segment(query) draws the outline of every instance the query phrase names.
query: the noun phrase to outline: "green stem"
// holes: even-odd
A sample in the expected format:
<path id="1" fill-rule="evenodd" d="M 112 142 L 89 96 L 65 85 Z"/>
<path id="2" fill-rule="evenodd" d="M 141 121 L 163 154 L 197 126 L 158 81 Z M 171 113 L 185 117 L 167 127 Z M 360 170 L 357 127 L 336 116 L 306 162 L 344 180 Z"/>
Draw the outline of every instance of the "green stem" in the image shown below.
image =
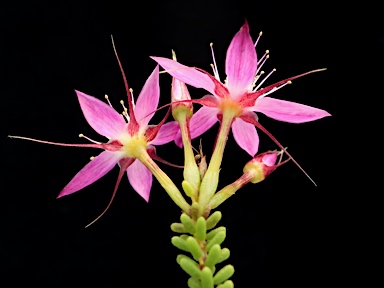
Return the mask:
<path id="1" fill-rule="evenodd" d="M 137 158 L 147 167 L 156 178 L 171 198 L 184 212 L 189 213 L 190 209 L 190 205 L 186 201 L 176 186 L 173 182 L 150 157 L 144 148 L 143 151 L 139 154 Z"/>
<path id="2" fill-rule="evenodd" d="M 232 183 L 228 185 L 215 194 L 210 201 L 208 205 L 210 209 L 214 209 L 216 208 L 241 188 L 248 183 L 255 177 L 255 173 L 251 171 L 244 173 L 241 177 Z"/>
<path id="3" fill-rule="evenodd" d="M 202 213 L 216 191 L 218 183 L 219 172 L 222 161 L 224 150 L 227 140 L 231 125 L 235 116 L 231 113 L 226 113 L 224 110 L 220 128 L 216 141 L 214 151 L 207 170 L 202 181 L 200 188 L 200 192 L 199 201 L 201 212 Z"/>
<path id="4" fill-rule="evenodd" d="M 198 189 L 200 185 L 200 176 L 199 169 L 196 162 L 191 143 L 190 130 L 189 132 L 188 118 L 187 113 L 190 112 L 186 110 L 181 112 L 179 112 L 176 119 L 179 124 L 181 133 L 184 150 L 184 171 L 183 175 L 185 180 L 189 182 L 193 186 L 194 190 L 194 196 L 195 196 L 193 200 L 196 201 Z"/>

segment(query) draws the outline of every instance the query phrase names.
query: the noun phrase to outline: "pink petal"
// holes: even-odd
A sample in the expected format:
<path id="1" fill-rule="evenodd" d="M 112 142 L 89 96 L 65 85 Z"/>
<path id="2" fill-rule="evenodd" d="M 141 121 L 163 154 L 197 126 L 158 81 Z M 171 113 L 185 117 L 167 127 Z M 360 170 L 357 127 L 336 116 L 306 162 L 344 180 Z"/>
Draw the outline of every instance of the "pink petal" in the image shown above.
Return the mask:
<path id="1" fill-rule="evenodd" d="M 232 132 L 235 139 L 239 146 L 249 154 L 253 157 L 257 152 L 258 151 L 259 141 L 259 137 L 257 133 L 256 128 L 251 124 L 246 122 L 239 118 L 236 118 L 234 122 L 232 124 Z"/>
<path id="2" fill-rule="evenodd" d="M 276 162 L 278 154 L 279 153 L 270 153 L 266 154 L 262 159 L 262 162 L 266 165 L 270 167 L 274 166 Z"/>
<path id="3" fill-rule="evenodd" d="M 127 171 L 128 179 L 131 185 L 136 192 L 148 202 L 149 200 L 150 191 L 152 184 L 152 175 L 150 171 L 138 160 L 136 159 L 133 164 L 128 167 Z"/>
<path id="4" fill-rule="evenodd" d="M 157 108 L 159 101 L 160 94 L 159 79 L 159 66 L 157 65 L 151 74 L 146 81 L 137 99 L 135 108 L 134 109 L 134 113 L 137 121 L 139 122 L 140 126 L 146 126 L 149 122 L 152 117 L 153 117 L 154 113 L 150 114 L 148 113 L 154 112 Z"/>
<path id="5" fill-rule="evenodd" d="M 81 92 L 75 90 L 84 116 L 91 127 L 98 133 L 111 139 L 116 139 L 119 135 L 125 131 L 126 123 L 122 116 L 115 110 L 107 104 L 101 101 L 96 98 Z"/>
<path id="6" fill-rule="evenodd" d="M 173 60 L 161 57 L 150 57 L 163 67 L 166 71 L 168 73 L 179 80 L 197 88 L 202 88 L 208 91 L 213 94 L 215 90 L 215 85 L 212 81 L 209 76 L 199 71 L 194 68 L 183 65 Z"/>
<path id="7" fill-rule="evenodd" d="M 210 107 L 203 106 L 203 107 L 199 109 L 196 113 L 194 113 L 190 121 L 190 131 L 191 139 L 193 139 L 199 136 L 205 132 L 210 128 L 218 121 L 217 116 L 219 109 Z M 182 141 L 181 134 L 182 133 L 178 132 L 175 138 L 175 142 L 179 147 L 183 147 Z"/>
<path id="8" fill-rule="evenodd" d="M 162 145 L 171 141 L 174 140 L 175 136 L 179 130 L 179 125 L 176 121 L 172 121 L 162 125 L 155 138 L 149 143 L 147 144 L 158 145 Z"/>
<path id="9" fill-rule="evenodd" d="M 68 184 L 64 188 L 60 193 L 58 197 L 59 198 L 63 196 L 71 194 L 78 191 L 94 182 L 105 175 L 107 173 L 116 165 L 121 158 L 120 153 L 105 151 L 97 156 L 80 170 Z"/>
<path id="10" fill-rule="evenodd" d="M 257 68 L 257 57 L 253 41 L 249 33 L 249 28 L 247 22 L 245 23 L 233 38 L 227 51 L 225 67 L 227 78 L 227 87 L 230 92 L 233 99 L 237 99 L 250 89 L 250 85 L 253 83 Z"/>
<path id="11" fill-rule="evenodd" d="M 302 123 L 316 120 L 327 116 L 331 116 L 327 111 L 293 102 L 276 99 L 268 97 L 261 97 L 257 99 L 253 110 L 264 114 L 271 118 L 282 121 L 286 122 L 295 123 Z"/>

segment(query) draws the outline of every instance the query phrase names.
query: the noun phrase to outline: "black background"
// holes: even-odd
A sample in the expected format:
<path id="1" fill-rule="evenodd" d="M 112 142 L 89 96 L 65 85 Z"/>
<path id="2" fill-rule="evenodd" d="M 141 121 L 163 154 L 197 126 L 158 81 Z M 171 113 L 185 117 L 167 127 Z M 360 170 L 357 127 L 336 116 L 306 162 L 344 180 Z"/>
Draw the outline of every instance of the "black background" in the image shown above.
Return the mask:
<path id="1" fill-rule="evenodd" d="M 314 106 L 329 111 L 334 116 L 299 125 L 279 122 L 259 114 L 260 122 L 283 143 L 318 184 L 315 188 L 293 163 L 285 164 L 260 184 L 246 186 L 219 208 L 223 214 L 222 224 L 227 227 L 227 238 L 223 245 L 231 250 L 231 256 L 227 262 L 233 264 L 236 270 L 233 279 L 237 287 L 278 287 L 285 285 L 300 287 L 320 287 L 364 279 L 358 258 L 362 255 L 361 245 L 351 243 L 365 234 L 359 230 L 365 203 L 351 191 L 367 169 L 360 139 L 371 145 L 369 126 L 360 130 L 364 111 L 364 100 L 372 94 L 357 92 L 359 82 L 368 88 L 383 74 L 361 68 L 367 63 L 379 65 L 384 40 L 381 26 L 376 23 L 374 8 L 367 14 L 364 7 L 340 6 L 312 3 L 265 2 L 197 0 L 121 3 L 94 1 L 30 1 L 8 2 L 2 11 L 1 40 L 1 83 L 2 163 L 1 256 L 4 287 L 18 287 L 29 285 L 50 287 L 186 287 L 187 276 L 176 263 L 177 249 L 169 243 L 172 236 L 169 225 L 178 220 L 180 212 L 155 179 L 148 204 L 134 192 L 124 177 L 112 206 L 105 216 L 90 228 L 84 229 L 105 207 L 110 198 L 118 172 L 117 167 L 95 183 L 75 194 L 56 200 L 57 194 L 98 150 L 53 146 L 5 138 L 8 134 L 66 143 L 86 143 L 76 135 L 82 133 L 96 140 L 104 141 L 85 121 L 74 93 L 74 88 L 101 99 L 107 93 L 115 107 L 126 97 L 122 80 L 109 38 L 112 34 L 128 80 L 136 96 L 156 64 L 149 55 L 169 57 L 173 48 L 180 62 L 210 71 L 211 60 L 209 43 L 213 42 L 219 70 L 223 77 L 226 50 L 233 36 L 247 18 L 254 40 L 262 29 L 264 34 L 256 49 L 260 57 L 267 48 L 271 56 L 264 70 L 278 68 L 267 84 L 310 70 L 326 67 L 327 71 L 304 77 L 276 93 L 274 97 Z M 239 178 L 249 156 L 237 146 L 230 134 L 222 167 L 220 188 Z M 171 143 L 157 148 L 159 156 L 182 165 L 182 151 Z M 204 153 L 210 156 L 218 125 L 202 136 Z M 168 103 L 171 77 L 162 73 L 160 105 Z M 182 180 L 182 170 L 161 165 L 178 186 Z M 276 148 L 275 144 L 260 132 L 260 152 Z M 205 91 L 190 88 L 193 99 L 205 95 Z M 158 123 L 164 114 L 164 109 L 153 118 L 152 123 Z M 368 74 L 371 82 L 364 82 Z M 198 146 L 198 138 L 193 143 Z"/>

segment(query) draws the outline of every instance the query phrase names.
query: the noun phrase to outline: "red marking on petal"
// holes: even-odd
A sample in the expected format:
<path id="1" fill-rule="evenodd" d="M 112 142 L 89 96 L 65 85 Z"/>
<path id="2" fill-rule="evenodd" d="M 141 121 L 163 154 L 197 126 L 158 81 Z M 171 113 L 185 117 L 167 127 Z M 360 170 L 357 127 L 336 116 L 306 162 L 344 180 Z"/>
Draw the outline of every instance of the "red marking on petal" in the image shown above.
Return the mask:
<path id="1" fill-rule="evenodd" d="M 184 168 L 184 166 L 173 164 L 165 160 L 156 154 L 156 150 L 155 147 L 151 146 L 150 145 L 147 149 L 148 155 L 153 159 L 164 164 L 177 168 Z"/>
<path id="2" fill-rule="evenodd" d="M 164 124 L 168 117 L 171 111 L 171 107 L 170 106 L 166 114 L 162 120 L 158 125 L 150 127 L 148 127 L 145 133 L 147 142 L 149 142 L 153 140 L 156 136 L 162 125 Z"/>
<path id="3" fill-rule="evenodd" d="M 122 74 L 123 79 L 128 99 L 128 108 L 130 119 L 130 124 L 131 124 L 128 128 L 128 133 L 129 131 L 130 135 L 134 135 L 139 129 L 139 125 L 135 117 L 133 109 L 132 98 L 131 93 L 130 93 L 128 84 L 122 65 L 117 53 L 114 42 L 112 37 L 112 43 L 115 55 L 118 62 L 119 67 Z"/>
<path id="4" fill-rule="evenodd" d="M 113 193 L 109 202 L 106 208 L 105 209 L 99 216 L 86 226 L 84 227 L 86 228 L 93 224 L 103 216 L 107 211 L 111 205 L 115 197 L 119 184 L 121 181 L 123 175 L 126 170 L 135 160 L 135 158 L 124 158 L 119 161 L 120 167 L 119 175 L 118 176 Z"/>
<path id="5" fill-rule="evenodd" d="M 251 116 L 250 114 L 255 114 L 253 113 L 248 113 L 241 116 L 240 117 L 240 118 L 249 123 L 251 123 L 264 132 L 278 147 L 284 151 L 287 155 L 295 164 L 307 177 L 315 186 L 317 186 L 313 179 L 308 175 L 308 174 L 298 163 L 291 155 L 281 143 L 264 127 L 257 121 L 256 122 L 256 118 Z"/>
<path id="6" fill-rule="evenodd" d="M 209 73 L 204 70 L 199 68 L 194 68 L 206 74 L 211 79 L 215 86 L 214 91 L 216 96 L 220 97 L 221 98 L 228 98 L 230 97 L 230 93 L 228 89 L 226 88 L 224 84 L 219 81 L 213 76 Z"/>
<path id="7" fill-rule="evenodd" d="M 257 99 L 257 98 L 270 91 L 274 88 L 281 85 L 286 83 L 287 82 L 313 73 L 322 71 L 327 70 L 324 68 L 322 69 L 318 69 L 314 70 L 304 73 L 288 78 L 285 79 L 261 89 L 255 92 L 248 93 L 248 94 L 243 96 L 239 102 L 242 107 L 250 107 L 254 106 Z"/>

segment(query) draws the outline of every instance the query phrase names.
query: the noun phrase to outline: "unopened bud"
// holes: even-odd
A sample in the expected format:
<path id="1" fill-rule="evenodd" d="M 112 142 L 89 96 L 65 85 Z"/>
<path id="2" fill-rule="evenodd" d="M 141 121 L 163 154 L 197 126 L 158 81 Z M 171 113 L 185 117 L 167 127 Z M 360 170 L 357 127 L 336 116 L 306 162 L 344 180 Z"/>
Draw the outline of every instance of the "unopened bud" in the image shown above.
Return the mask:
<path id="1" fill-rule="evenodd" d="M 173 77 L 172 81 L 171 94 L 172 110 L 172 114 L 174 118 L 177 118 L 176 114 L 177 115 L 179 111 L 188 111 L 187 115 L 191 118 L 193 111 L 193 107 L 192 102 L 188 102 L 191 98 L 187 87 L 185 83 Z M 183 102 L 183 101 L 187 100 L 187 102 Z"/>
<path id="2" fill-rule="evenodd" d="M 251 172 L 254 176 L 250 182 L 255 183 L 261 182 L 263 180 L 270 174 L 278 167 L 286 163 L 289 159 L 282 162 L 282 158 L 281 156 L 277 163 L 276 162 L 278 156 L 281 155 L 283 151 L 279 152 L 273 151 L 270 151 L 257 155 L 250 161 L 246 164 L 243 170 L 244 173 Z"/>

